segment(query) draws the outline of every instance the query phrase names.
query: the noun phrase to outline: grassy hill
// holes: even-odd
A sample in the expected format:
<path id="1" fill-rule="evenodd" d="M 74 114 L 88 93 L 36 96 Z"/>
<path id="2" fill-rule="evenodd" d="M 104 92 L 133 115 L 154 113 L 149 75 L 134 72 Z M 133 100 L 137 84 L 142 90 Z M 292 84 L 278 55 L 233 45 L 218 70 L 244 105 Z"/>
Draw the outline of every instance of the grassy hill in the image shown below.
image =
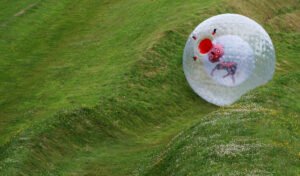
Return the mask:
<path id="1" fill-rule="evenodd" d="M 238 103 L 226 108 L 221 108 L 207 115 L 190 128 L 181 133 L 175 138 L 160 152 L 155 156 L 150 164 L 142 171 L 143 175 L 300 175 L 300 170 L 299 166 L 300 162 L 300 140 L 299 136 L 300 132 L 299 124 L 300 112 L 300 87 L 299 83 L 300 79 L 300 73 L 297 68 L 299 65 L 300 44 L 299 35 L 300 29 L 296 21 L 300 19 L 299 10 L 300 3 L 296 1 L 283 2 L 280 5 L 278 1 L 269 1 L 264 5 L 258 6 L 258 1 L 253 1 L 245 2 L 236 1 L 232 2 L 228 2 L 228 8 L 241 13 L 254 17 L 263 24 L 270 32 L 275 44 L 278 58 L 276 66 L 276 75 L 272 82 L 249 93 L 241 99 Z"/>
<path id="2" fill-rule="evenodd" d="M 15 1 L 2 0 L 0 4 L 0 65 L 1 69 L 0 80 L 0 175 L 189 175 L 211 174 L 223 172 L 228 174 L 285 175 L 299 175 L 299 117 L 300 109 L 299 84 L 300 74 L 298 70 L 300 49 L 299 0 L 275 1 L 224 1 L 135 0 L 107 0 L 101 1 L 93 0 L 73 1 L 67 0 L 55 1 L 35 1 L 31 0 Z M 266 28 L 274 42 L 277 53 L 276 75 L 272 82 L 247 94 L 235 105 L 223 109 L 207 103 L 192 92 L 184 78 L 181 62 L 182 51 L 188 35 L 198 23 L 210 16 L 227 12 L 244 14 L 256 20 Z M 184 130 L 178 137 L 172 138 Z"/>

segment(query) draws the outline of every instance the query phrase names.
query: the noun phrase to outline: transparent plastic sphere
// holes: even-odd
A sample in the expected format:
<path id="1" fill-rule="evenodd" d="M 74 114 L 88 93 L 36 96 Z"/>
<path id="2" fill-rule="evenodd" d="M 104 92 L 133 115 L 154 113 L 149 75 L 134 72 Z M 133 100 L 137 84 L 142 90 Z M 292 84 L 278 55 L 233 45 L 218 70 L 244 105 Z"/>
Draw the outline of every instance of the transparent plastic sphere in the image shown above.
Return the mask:
<path id="1" fill-rule="evenodd" d="M 275 51 L 271 40 L 268 34 L 259 24 L 247 17 L 236 14 L 222 14 L 210 18 L 199 24 L 189 37 L 184 50 L 183 59 L 183 67 L 186 78 L 188 82 L 194 91 L 208 102 L 221 106 L 230 105 L 239 99 L 243 94 L 256 87 L 266 83 L 273 77 L 275 66 Z"/>

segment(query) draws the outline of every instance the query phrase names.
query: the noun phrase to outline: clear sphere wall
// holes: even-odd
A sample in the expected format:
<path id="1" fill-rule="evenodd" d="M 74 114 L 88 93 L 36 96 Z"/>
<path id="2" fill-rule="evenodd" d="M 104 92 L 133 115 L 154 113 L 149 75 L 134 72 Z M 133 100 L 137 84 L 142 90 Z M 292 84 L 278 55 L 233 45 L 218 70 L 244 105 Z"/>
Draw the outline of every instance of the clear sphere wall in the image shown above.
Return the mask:
<path id="1" fill-rule="evenodd" d="M 192 89 L 200 96 L 209 102 L 221 106 L 230 105 L 239 99 L 243 94 L 256 87 L 266 83 L 273 77 L 275 66 L 275 51 L 271 39 L 267 33 L 259 24 L 247 17 L 236 14 L 224 14 L 212 17 L 199 24 L 189 37 L 184 50 L 183 59 L 183 67 L 186 78 Z M 214 63 L 209 62 L 207 54 L 200 53 L 198 48 L 200 41 L 206 38 L 208 38 L 212 40 L 214 44 L 221 43 L 224 47 L 224 55 L 220 58 L 220 62 Z M 233 76 L 231 75 L 224 78 L 223 77 L 226 73 L 232 71 L 235 65 L 229 63 L 236 63 L 237 67 Z M 214 67 L 218 67 L 218 70 L 213 71 L 213 77 L 211 73 Z M 214 35 L 212 34 L 215 29 L 216 31 Z"/>

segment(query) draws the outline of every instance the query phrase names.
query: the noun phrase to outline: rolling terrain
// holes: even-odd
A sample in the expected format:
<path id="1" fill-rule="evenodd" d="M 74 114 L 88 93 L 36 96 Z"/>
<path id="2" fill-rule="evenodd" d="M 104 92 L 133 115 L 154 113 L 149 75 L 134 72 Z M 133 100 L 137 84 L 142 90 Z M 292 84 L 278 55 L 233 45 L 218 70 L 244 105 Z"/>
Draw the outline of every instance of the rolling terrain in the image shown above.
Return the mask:
<path id="1" fill-rule="evenodd" d="M 0 5 L 0 92 L 0 175 L 211 175 L 215 174 L 236 175 L 300 175 L 300 132 L 299 128 L 300 100 L 300 73 L 298 68 L 300 51 L 300 0 L 279 1 L 275 0 L 260 1 L 256 0 L 222 0 L 207 1 L 203 0 L 102 0 L 60 0 L 46 1 L 29 0 L 17 1 L 1 0 Z M 182 53 L 188 35 L 198 23 L 209 17 L 221 13 L 238 13 L 248 16 L 261 24 L 269 33 L 275 45 L 277 57 L 276 72 L 273 81 L 250 92 L 234 105 L 227 107 L 217 107 L 206 102 L 193 93 L 187 84 L 182 71 Z"/>

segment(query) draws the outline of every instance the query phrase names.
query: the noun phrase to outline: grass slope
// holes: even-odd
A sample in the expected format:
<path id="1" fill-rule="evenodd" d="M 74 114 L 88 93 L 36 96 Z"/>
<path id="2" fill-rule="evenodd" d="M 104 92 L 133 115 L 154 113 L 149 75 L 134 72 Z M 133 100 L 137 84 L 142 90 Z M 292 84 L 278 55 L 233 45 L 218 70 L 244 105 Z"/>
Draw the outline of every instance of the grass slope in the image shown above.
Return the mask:
<path id="1" fill-rule="evenodd" d="M 34 8 L 28 9 L 31 2 L 26 5 L 26 13 L 3 22 L 1 34 L 4 38 L 2 53 L 8 58 L 2 60 L 6 75 L 2 75 L 3 82 L 1 110 L 1 154 L 0 171 L 1 175 L 34 174 L 44 175 L 71 174 L 81 174 L 85 173 L 105 175 L 122 175 L 132 173 L 137 163 L 144 159 L 147 154 L 167 142 L 169 138 L 197 119 L 184 117 L 191 113 L 206 114 L 216 108 L 194 95 L 187 85 L 182 73 L 181 64 L 182 48 L 187 36 L 173 29 L 178 25 L 195 16 L 190 10 L 198 11 L 209 6 L 205 1 L 185 3 L 177 1 L 108 1 L 104 2 L 94 1 L 61 1 L 55 3 L 51 1 L 40 1 Z M 21 39 L 11 42 L 10 37 L 18 38 L 17 34 Z M 193 29 L 192 25 L 184 34 Z M 96 106 L 92 106 L 94 101 L 98 102 Z M 11 48 L 15 48 L 14 52 L 9 52 Z M 12 14 L 19 13 L 17 9 Z M 15 2 L 6 6 L 13 6 Z M 70 109 L 57 112 L 62 109 Z"/>
<path id="2" fill-rule="evenodd" d="M 1 13 L 0 41 L 1 71 L 1 86 L 0 175 L 180 175 L 187 175 L 189 171 L 196 176 L 203 172 L 214 173 L 226 165 L 227 169 L 239 167 L 235 174 L 241 174 L 254 168 L 256 174 L 275 173 L 280 174 L 280 169 L 289 169 L 289 174 L 297 174 L 299 133 L 299 82 L 299 75 L 297 71 L 299 51 L 299 11 L 299 0 L 289 0 L 285 2 L 266 1 L 265 7 L 257 8 L 261 1 L 197 1 L 189 0 L 184 2 L 171 0 L 152 1 L 148 0 L 118 1 L 32 1 L 3 1 L 1 5 L 4 9 Z M 210 16 L 226 12 L 235 12 L 245 14 L 257 20 L 267 28 L 275 42 L 278 58 L 276 77 L 272 83 L 252 92 L 237 104 L 228 108 L 222 108 L 211 114 L 217 108 L 201 100 L 190 90 L 183 76 L 181 65 L 181 55 L 187 36 L 197 23 Z M 175 135 L 185 128 L 195 123 L 205 116 L 205 118 L 174 140 L 166 151 L 163 147 Z M 213 152 L 214 167 L 208 164 L 203 166 L 203 170 L 196 169 L 200 163 L 206 162 Z M 199 144 L 201 136 L 208 139 L 212 132 L 217 140 Z M 218 149 L 225 151 L 235 145 L 235 156 L 220 153 Z M 202 157 L 192 157 L 203 149 L 216 149 L 212 151 L 204 151 Z M 216 119 L 216 128 L 202 124 L 210 123 L 212 119 Z M 184 146 L 190 146 L 190 153 L 186 154 Z M 192 136 L 199 140 L 193 140 L 184 136 Z M 180 160 L 175 164 L 176 159 L 189 158 L 189 160 Z M 234 165 L 242 160 L 244 165 Z M 250 158 L 242 156 L 250 152 Z M 267 162 L 271 155 L 277 156 Z M 282 160 L 287 167 L 280 166 Z M 157 159 L 155 154 L 162 152 Z M 242 127 L 239 122 L 246 122 Z"/>
<path id="3" fill-rule="evenodd" d="M 0 99 L 1 103 L 0 144 L 4 144 L 13 136 L 27 128 L 31 124 L 52 116 L 61 109 L 73 109 L 84 106 L 94 106 L 99 100 L 100 96 L 111 96 L 120 88 L 124 79 L 132 64 L 142 57 L 144 53 L 160 36 L 166 30 L 190 17 L 184 14 L 190 10 L 200 9 L 193 2 L 187 6 L 177 1 L 152 1 L 148 0 L 140 1 L 97 1 L 93 0 L 77 1 L 64 0 L 56 1 L 27 1 L 2 1 L 1 8 L 3 8 L 1 19 L 0 37 L 1 75 Z"/>
<path id="4" fill-rule="evenodd" d="M 257 7 L 258 1 L 254 1 L 244 2 L 235 1 L 227 3 L 227 8 L 231 9 L 236 12 L 251 15 L 267 27 L 275 44 L 278 58 L 275 79 L 268 84 L 249 93 L 245 96 L 236 104 L 226 108 L 222 108 L 208 115 L 195 125 L 182 133 L 177 137 L 163 150 L 159 153 L 142 173 L 142 175 L 300 175 L 299 161 L 300 157 L 300 125 L 299 121 L 300 115 L 300 73 L 297 67 L 299 66 L 300 42 L 300 29 L 296 21 L 300 19 L 299 13 L 300 7 L 299 1 L 280 2 L 268 1 L 263 2 L 269 5 Z"/>

